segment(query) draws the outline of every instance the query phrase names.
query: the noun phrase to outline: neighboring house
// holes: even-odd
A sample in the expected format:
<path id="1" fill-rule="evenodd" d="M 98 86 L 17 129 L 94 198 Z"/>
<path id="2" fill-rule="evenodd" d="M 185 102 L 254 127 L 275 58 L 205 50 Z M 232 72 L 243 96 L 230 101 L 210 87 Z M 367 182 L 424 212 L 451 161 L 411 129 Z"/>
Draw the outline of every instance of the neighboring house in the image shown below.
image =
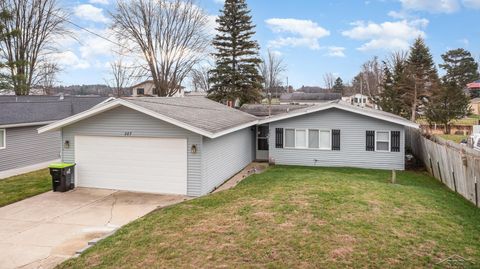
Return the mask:
<path id="1" fill-rule="evenodd" d="M 62 132 L 62 158 L 65 163 L 76 163 L 75 182 L 77 186 L 160 193 L 186 194 L 190 196 L 200 196 L 212 191 L 255 159 L 288 165 L 345 166 L 404 170 L 405 126 L 418 128 L 417 124 L 388 113 L 334 102 L 319 104 L 263 118 L 257 117 L 201 97 L 185 97 L 181 98 L 131 98 L 117 99 L 84 112 L 40 128 L 38 133 Z"/>
<path id="2" fill-rule="evenodd" d="M 133 86 L 132 89 L 132 97 L 151 96 L 158 97 L 158 91 L 155 87 L 155 86 L 152 80 L 148 80 Z M 184 87 L 180 86 L 178 90 L 172 97 L 183 97 L 184 95 Z"/>
<path id="3" fill-rule="evenodd" d="M 335 100 L 341 100 L 341 93 L 313 93 L 297 92 L 292 93 L 285 93 L 280 96 L 280 104 L 314 104 L 323 103 Z"/>
<path id="4" fill-rule="evenodd" d="M 342 97 L 342 101 L 349 103 L 352 105 L 362 107 L 366 107 L 378 109 L 375 103 L 373 102 L 371 98 L 365 95 L 359 94 L 355 94 L 351 96 Z"/>
<path id="5" fill-rule="evenodd" d="M 475 98 L 470 100 L 470 104 L 471 112 L 474 114 L 480 115 L 480 98 Z"/>
<path id="6" fill-rule="evenodd" d="M 65 97 L 43 96 L 0 96 L 0 178 L 12 174 L 16 174 L 16 169 L 22 168 L 22 171 L 29 171 L 28 167 L 32 167 L 32 169 L 45 167 L 47 163 L 60 158 L 60 146 L 61 141 L 60 132 L 55 132 L 38 134 L 37 128 L 86 110 L 108 99 L 105 97 Z"/>

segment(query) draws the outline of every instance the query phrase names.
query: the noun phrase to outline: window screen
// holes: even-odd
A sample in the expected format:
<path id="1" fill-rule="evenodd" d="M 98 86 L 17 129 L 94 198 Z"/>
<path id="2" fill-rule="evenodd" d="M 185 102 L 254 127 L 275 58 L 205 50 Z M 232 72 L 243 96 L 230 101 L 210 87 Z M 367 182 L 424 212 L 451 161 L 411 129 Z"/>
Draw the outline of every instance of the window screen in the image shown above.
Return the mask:
<path id="1" fill-rule="evenodd" d="M 330 131 L 320 131 L 320 148 L 323 149 L 330 149 Z"/>
<path id="2" fill-rule="evenodd" d="M 309 143 L 308 147 L 311 148 L 315 148 L 315 149 L 319 148 L 319 130 L 310 129 L 308 133 L 309 139 Z"/>
<path id="3" fill-rule="evenodd" d="M 285 147 L 289 147 L 291 148 L 295 147 L 295 130 L 293 129 L 285 129 Z"/>
<path id="4" fill-rule="evenodd" d="M 296 130 L 295 137 L 295 147 L 298 148 L 305 148 L 307 147 L 306 134 L 306 130 Z"/>
<path id="5" fill-rule="evenodd" d="M 0 129 L 0 148 L 5 148 L 5 139 L 6 141 L 5 129 Z"/>
<path id="6" fill-rule="evenodd" d="M 379 151 L 389 151 L 389 139 L 390 133 L 385 131 L 378 131 L 376 134 L 376 150 Z"/>

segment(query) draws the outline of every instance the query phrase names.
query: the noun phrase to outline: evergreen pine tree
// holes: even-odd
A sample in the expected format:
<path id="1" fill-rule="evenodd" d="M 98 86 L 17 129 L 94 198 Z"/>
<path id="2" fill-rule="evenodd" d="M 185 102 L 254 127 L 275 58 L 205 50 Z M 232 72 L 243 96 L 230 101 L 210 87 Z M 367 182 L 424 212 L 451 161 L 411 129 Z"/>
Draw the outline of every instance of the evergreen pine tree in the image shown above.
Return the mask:
<path id="1" fill-rule="evenodd" d="M 469 103 L 469 98 L 464 93 L 462 88 L 458 86 L 455 81 L 448 81 L 435 91 L 426 106 L 426 114 L 427 120 L 431 123 L 436 123 L 444 125 L 444 134 L 450 134 L 450 124 L 453 119 L 459 119 L 465 116 L 470 112 Z"/>
<path id="2" fill-rule="evenodd" d="M 9 36 L 19 35 L 20 31 L 19 30 L 7 31 L 5 24 L 9 21 L 13 20 L 13 18 L 12 13 L 5 9 L 4 10 L 0 10 L 0 42 L 2 41 Z M 8 89 L 12 88 L 12 78 L 9 74 L 1 72 L 1 70 L 10 66 L 14 66 L 18 63 L 14 62 L 1 62 L 0 60 L 0 90 L 4 89 Z"/>
<path id="3" fill-rule="evenodd" d="M 343 83 L 343 81 L 339 76 L 335 81 L 335 82 L 332 88 L 333 92 L 343 94 L 345 87 Z"/>
<path id="4" fill-rule="evenodd" d="M 410 107 L 410 120 L 415 121 L 420 106 L 426 98 L 430 97 L 434 90 L 438 89 L 440 83 L 434 61 L 429 49 L 426 45 L 423 38 L 419 37 L 415 41 L 410 50 L 408 61 L 408 75 L 411 76 L 411 80 L 412 84 L 407 89 L 404 96 L 405 103 Z"/>
<path id="5" fill-rule="evenodd" d="M 442 79 L 445 83 L 453 82 L 461 89 L 465 88 L 468 83 L 478 80 L 480 77 L 478 70 L 478 64 L 472 56 L 470 52 L 460 48 L 458 49 L 450 50 L 441 56 L 444 62 L 445 63 L 438 65 L 447 72 Z"/>
<path id="6" fill-rule="evenodd" d="M 224 7 L 217 21 L 218 25 L 217 29 L 218 33 L 215 37 L 213 43 L 217 51 L 214 53 L 216 64 L 215 68 L 210 72 L 210 81 L 212 86 L 207 95 L 212 99 L 221 102 L 225 102 L 229 100 L 235 100 L 239 98 L 241 103 L 246 103 L 259 101 L 261 97 L 262 81 L 263 80 L 258 71 L 257 66 L 261 61 L 258 55 L 259 46 L 257 42 L 251 39 L 255 33 L 251 18 L 250 13 L 245 0 L 225 0 Z"/>

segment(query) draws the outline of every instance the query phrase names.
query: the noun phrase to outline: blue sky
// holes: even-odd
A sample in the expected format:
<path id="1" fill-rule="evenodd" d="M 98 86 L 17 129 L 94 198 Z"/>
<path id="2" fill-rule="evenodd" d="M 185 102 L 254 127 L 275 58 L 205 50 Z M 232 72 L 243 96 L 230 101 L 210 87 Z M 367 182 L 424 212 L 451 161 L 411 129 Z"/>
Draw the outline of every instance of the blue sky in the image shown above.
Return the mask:
<path id="1" fill-rule="evenodd" d="M 334 0 L 330 1 L 310 0 L 247 0 L 252 13 L 257 32 L 256 37 L 264 54 L 268 48 L 282 56 L 288 69 L 284 76 L 284 81 L 288 75 L 289 83 L 296 88 L 305 85 L 324 85 L 322 75 L 329 72 L 341 77 L 348 83 L 359 70 L 361 64 L 376 55 L 383 59 L 393 51 L 407 49 L 416 36 L 424 36 L 437 63 L 441 62 L 440 55 L 449 49 L 462 47 L 472 52 L 477 60 L 480 55 L 480 0 Z M 74 28 L 77 33 L 79 42 L 68 39 L 58 41 L 61 54 L 57 56 L 63 70 L 59 77 L 60 84 L 104 84 L 108 76 L 108 64 L 112 57 L 110 43 L 86 32 Z M 70 20 L 103 36 L 108 36 L 108 12 L 113 6 L 114 0 L 83 0 L 81 1 L 63 1 L 63 6 L 71 13 Z M 222 7 L 222 0 L 200 0 L 196 3 L 203 8 L 213 19 Z"/>

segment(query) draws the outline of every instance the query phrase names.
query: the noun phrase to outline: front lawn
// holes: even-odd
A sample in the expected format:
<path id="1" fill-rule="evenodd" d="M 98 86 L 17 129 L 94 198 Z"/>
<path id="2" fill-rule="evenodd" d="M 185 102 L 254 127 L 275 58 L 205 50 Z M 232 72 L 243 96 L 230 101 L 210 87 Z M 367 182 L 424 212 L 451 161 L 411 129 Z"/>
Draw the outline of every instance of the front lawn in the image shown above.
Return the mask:
<path id="1" fill-rule="evenodd" d="M 442 135 L 437 135 L 444 139 L 452 141 L 456 143 L 460 143 L 463 140 L 467 140 L 469 136 L 465 135 L 458 135 L 448 134 L 450 135 L 444 134 L 440 134 Z"/>
<path id="2" fill-rule="evenodd" d="M 3 179 L 0 180 L 0 207 L 5 205 L 10 204 L 47 191 L 51 190 L 51 178 L 48 169 L 44 169 L 37 171 L 28 173 Z"/>
<path id="3" fill-rule="evenodd" d="M 81 256 L 63 263 L 59 268 L 196 268 L 226 268 L 249 267 L 286 268 L 405 268 L 436 267 L 439 262 L 453 255 L 459 255 L 467 260 L 460 265 L 467 267 L 480 267 L 480 210 L 424 173 L 414 172 L 397 172 L 397 185 L 389 183 L 390 171 L 385 171 L 344 168 L 317 168 L 276 166 L 261 174 L 249 177 L 233 189 L 192 200 L 167 208 L 158 210 L 122 228 L 115 234 L 88 250 Z M 450 266 L 446 261 L 441 266 Z"/>

